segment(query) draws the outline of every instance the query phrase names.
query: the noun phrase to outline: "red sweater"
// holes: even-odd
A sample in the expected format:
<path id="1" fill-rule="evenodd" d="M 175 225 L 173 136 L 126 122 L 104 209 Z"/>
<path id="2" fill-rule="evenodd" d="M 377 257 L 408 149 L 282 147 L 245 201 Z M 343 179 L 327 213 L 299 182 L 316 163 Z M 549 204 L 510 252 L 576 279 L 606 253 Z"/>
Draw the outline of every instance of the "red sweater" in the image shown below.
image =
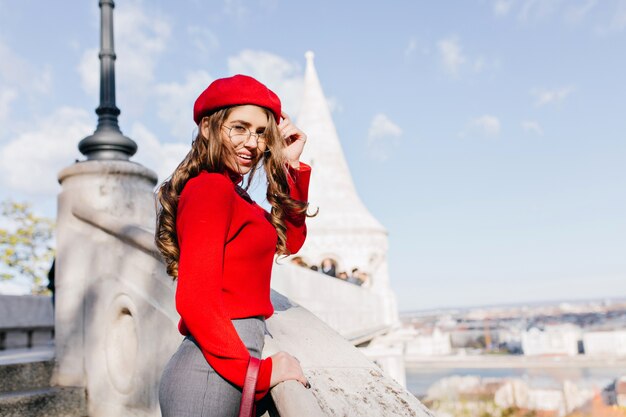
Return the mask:
<path id="1" fill-rule="evenodd" d="M 209 173 L 203 170 L 199 175 L 189 180 L 180 195 L 176 223 L 180 253 L 178 279 L 176 294 L 176 308 L 180 315 L 179 330 L 184 335 L 193 335 L 208 362 L 218 374 L 239 387 L 243 386 L 250 355 L 230 320 L 262 315 L 268 319 L 274 311 L 270 299 L 270 281 L 277 240 L 277 233 L 269 221 L 269 213 L 254 202 L 250 203 L 237 193 L 234 180 L 226 173 Z M 295 200 L 307 201 L 311 168 L 302 162 L 298 170 L 289 167 L 290 196 Z M 301 248 L 306 236 L 305 215 L 286 216 L 287 238 L 286 244 L 289 251 L 294 254 Z M 271 358 L 262 360 L 257 382 L 255 399 L 260 400 L 269 390 L 272 366 Z"/>

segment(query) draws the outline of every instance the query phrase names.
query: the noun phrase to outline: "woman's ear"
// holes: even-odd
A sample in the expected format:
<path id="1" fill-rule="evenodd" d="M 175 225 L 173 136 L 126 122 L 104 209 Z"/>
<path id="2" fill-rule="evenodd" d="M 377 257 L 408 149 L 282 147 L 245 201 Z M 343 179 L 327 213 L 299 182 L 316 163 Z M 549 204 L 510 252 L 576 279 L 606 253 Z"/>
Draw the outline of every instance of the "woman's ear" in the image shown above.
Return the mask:
<path id="1" fill-rule="evenodd" d="M 209 118 L 207 117 L 203 117 L 200 123 L 200 132 L 204 138 L 209 138 Z"/>

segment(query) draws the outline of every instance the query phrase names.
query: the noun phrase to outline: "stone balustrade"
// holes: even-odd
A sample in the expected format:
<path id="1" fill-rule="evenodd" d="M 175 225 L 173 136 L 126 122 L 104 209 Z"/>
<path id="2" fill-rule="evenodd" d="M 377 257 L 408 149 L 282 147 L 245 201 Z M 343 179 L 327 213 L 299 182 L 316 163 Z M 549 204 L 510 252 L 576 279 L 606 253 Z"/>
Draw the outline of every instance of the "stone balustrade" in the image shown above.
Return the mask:
<path id="1" fill-rule="evenodd" d="M 51 298 L 46 296 L 25 295 L 21 296 L 7 295 L 0 295 L 0 350 L 20 348 L 30 348 L 35 346 L 50 345 L 54 337 L 54 319 Z"/>

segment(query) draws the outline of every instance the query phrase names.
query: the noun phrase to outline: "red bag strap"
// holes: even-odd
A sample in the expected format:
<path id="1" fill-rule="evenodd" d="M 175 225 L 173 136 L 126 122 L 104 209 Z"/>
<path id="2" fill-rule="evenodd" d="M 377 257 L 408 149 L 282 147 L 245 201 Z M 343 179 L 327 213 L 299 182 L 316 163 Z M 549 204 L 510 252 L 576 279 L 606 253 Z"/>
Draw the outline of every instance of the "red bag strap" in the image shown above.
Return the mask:
<path id="1" fill-rule="evenodd" d="M 250 355 L 250 360 L 248 366 L 243 388 L 240 406 L 239 417 L 253 417 L 255 410 L 255 404 L 254 400 L 256 387 L 256 383 L 261 361 L 261 360 Z"/>

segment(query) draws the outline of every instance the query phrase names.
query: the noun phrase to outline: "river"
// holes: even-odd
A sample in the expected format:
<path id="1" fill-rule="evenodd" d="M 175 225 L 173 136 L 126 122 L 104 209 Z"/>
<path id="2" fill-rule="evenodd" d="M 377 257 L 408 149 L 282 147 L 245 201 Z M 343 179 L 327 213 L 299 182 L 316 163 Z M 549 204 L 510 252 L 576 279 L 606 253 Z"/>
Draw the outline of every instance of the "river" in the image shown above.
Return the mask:
<path id="1" fill-rule="evenodd" d="M 477 376 L 483 378 L 520 378 L 536 388 L 560 388 L 566 379 L 582 387 L 596 388 L 600 390 L 621 376 L 626 376 L 626 367 L 585 367 L 563 368 L 447 368 L 449 369 L 407 366 L 406 375 L 407 389 L 419 398 L 425 396 L 430 386 L 440 379 L 454 375 L 465 376 Z"/>

